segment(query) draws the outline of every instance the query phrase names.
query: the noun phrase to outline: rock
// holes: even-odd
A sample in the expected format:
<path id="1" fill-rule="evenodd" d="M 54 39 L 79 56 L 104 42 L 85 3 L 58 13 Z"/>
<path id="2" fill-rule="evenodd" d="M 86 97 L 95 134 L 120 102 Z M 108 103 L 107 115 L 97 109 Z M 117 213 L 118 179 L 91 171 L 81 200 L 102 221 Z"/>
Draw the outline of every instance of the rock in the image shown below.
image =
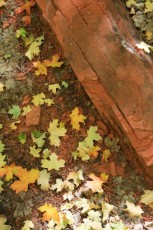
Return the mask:
<path id="1" fill-rule="evenodd" d="M 41 111 L 40 106 L 34 107 L 36 106 L 31 106 L 31 110 L 30 112 L 26 114 L 26 126 L 35 126 L 39 125 L 40 121 L 40 119 Z"/>

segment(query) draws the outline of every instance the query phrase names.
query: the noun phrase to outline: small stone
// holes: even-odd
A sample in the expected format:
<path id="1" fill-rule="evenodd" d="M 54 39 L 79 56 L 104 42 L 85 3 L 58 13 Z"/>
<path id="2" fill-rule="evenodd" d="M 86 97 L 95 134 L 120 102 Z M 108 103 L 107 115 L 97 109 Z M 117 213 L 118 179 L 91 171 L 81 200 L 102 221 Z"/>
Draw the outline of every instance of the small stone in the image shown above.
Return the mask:
<path id="1" fill-rule="evenodd" d="M 26 126 L 35 126 L 39 125 L 40 121 L 40 117 L 41 111 L 40 106 L 34 107 L 36 106 L 31 106 L 31 110 L 30 112 L 26 114 Z"/>

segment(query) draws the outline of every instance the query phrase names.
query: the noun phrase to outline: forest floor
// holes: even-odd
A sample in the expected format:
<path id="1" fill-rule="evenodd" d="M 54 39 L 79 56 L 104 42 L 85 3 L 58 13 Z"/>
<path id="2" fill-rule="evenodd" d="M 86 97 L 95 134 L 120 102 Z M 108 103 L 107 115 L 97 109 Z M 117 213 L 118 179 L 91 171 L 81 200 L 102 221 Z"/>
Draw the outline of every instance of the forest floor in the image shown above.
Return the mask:
<path id="1" fill-rule="evenodd" d="M 55 37 L 48 27 L 42 24 L 40 13 L 33 1 L 27 2 L 20 0 L 10 0 L 4 1 L 0 0 L 0 90 L 0 210 L 0 230 L 28 230 L 32 229 L 39 230 L 58 230 L 63 229 L 86 230 L 99 230 L 103 229 L 110 230 L 133 230 L 153 229 L 153 192 L 150 187 L 145 181 L 143 175 L 138 173 L 127 158 L 124 149 L 114 131 L 109 128 L 98 114 L 94 106 L 84 91 L 64 56 L 62 50 Z"/>

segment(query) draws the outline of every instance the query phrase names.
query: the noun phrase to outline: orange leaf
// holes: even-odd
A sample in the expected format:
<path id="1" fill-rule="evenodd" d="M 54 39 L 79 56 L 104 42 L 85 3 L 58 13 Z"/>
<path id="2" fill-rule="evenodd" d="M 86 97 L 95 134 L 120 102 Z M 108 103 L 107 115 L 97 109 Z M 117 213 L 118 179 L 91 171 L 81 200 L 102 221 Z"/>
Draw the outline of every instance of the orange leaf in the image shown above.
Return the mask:
<path id="1" fill-rule="evenodd" d="M 47 67 L 53 67 L 53 68 L 57 67 L 61 67 L 61 65 L 65 62 L 60 61 L 62 62 L 59 62 L 60 56 L 58 55 L 54 55 L 51 60 L 44 60 L 44 65 Z"/>
<path id="2" fill-rule="evenodd" d="M 25 25 L 27 25 L 31 24 L 31 16 L 27 15 L 29 16 L 26 16 L 22 17 L 22 20 Z"/>
<path id="3" fill-rule="evenodd" d="M 50 204 L 45 203 L 44 205 L 39 207 L 38 210 L 41 210 L 39 211 L 44 212 L 43 214 L 42 221 L 50 221 L 52 219 L 55 221 L 59 222 L 60 220 L 57 209 L 58 208 L 54 207 Z"/>
<path id="4" fill-rule="evenodd" d="M 20 173 L 18 172 L 22 170 L 22 167 L 20 166 L 16 166 L 14 163 L 8 166 L 3 167 L 5 168 L 0 168 L 0 177 L 3 177 L 5 174 L 6 176 L 5 180 L 8 181 L 12 179 L 13 178 L 13 174 L 17 176 L 18 173 Z"/>
<path id="5" fill-rule="evenodd" d="M 26 171 L 28 170 L 21 168 L 23 169 L 19 170 L 16 176 L 20 179 L 19 181 L 15 181 L 10 187 L 18 193 L 22 191 L 27 191 L 28 187 L 29 184 L 33 183 L 38 179 L 39 175 L 39 170 L 37 169 L 33 169 L 29 171 Z"/>
<path id="6" fill-rule="evenodd" d="M 94 146 L 90 149 L 89 150 L 88 152 L 89 156 L 96 158 L 98 155 L 98 151 L 102 149 L 98 146 Z"/>

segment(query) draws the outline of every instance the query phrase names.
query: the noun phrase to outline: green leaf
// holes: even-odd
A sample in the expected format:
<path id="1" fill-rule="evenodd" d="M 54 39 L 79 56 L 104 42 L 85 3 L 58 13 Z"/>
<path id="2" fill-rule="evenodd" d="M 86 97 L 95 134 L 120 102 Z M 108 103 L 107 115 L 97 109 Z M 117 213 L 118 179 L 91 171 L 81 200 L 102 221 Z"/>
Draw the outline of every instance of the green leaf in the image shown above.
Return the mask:
<path id="1" fill-rule="evenodd" d="M 40 132 L 35 130 L 35 131 L 32 132 L 31 136 L 34 143 L 36 143 L 39 148 L 42 148 L 45 143 L 46 133 L 40 133 Z"/>
<path id="2" fill-rule="evenodd" d="M 19 106 L 17 105 L 12 105 L 12 108 L 7 112 L 12 115 L 12 119 L 16 119 L 20 116 L 21 112 L 21 110 Z"/>
<path id="3" fill-rule="evenodd" d="M 65 163 L 65 160 L 62 159 L 58 160 L 58 156 L 54 153 L 53 153 L 49 156 L 49 160 L 45 159 L 43 159 L 41 160 L 42 166 L 40 167 L 45 168 L 49 169 L 47 170 L 49 171 L 53 169 L 57 170 L 57 172 L 60 168 L 64 167 Z"/>
<path id="4" fill-rule="evenodd" d="M 90 147 L 91 149 L 94 145 L 94 141 L 97 141 L 102 140 L 102 136 L 101 138 L 100 134 L 96 133 L 98 129 L 98 127 L 96 126 L 90 126 L 89 130 L 87 131 L 87 135 L 88 135 L 85 139 L 86 145 Z"/>
<path id="5" fill-rule="evenodd" d="M 68 88 L 69 84 L 67 82 L 63 81 L 62 80 L 62 85 L 64 88 Z"/>
<path id="6" fill-rule="evenodd" d="M 26 134 L 24 133 L 20 133 L 18 136 L 18 138 L 21 144 L 27 143 L 26 142 Z"/>
<path id="7" fill-rule="evenodd" d="M 27 36 L 27 32 L 26 31 L 23 27 L 21 28 L 20 29 L 16 31 L 16 38 L 23 37 L 21 38 L 25 38 Z"/>

